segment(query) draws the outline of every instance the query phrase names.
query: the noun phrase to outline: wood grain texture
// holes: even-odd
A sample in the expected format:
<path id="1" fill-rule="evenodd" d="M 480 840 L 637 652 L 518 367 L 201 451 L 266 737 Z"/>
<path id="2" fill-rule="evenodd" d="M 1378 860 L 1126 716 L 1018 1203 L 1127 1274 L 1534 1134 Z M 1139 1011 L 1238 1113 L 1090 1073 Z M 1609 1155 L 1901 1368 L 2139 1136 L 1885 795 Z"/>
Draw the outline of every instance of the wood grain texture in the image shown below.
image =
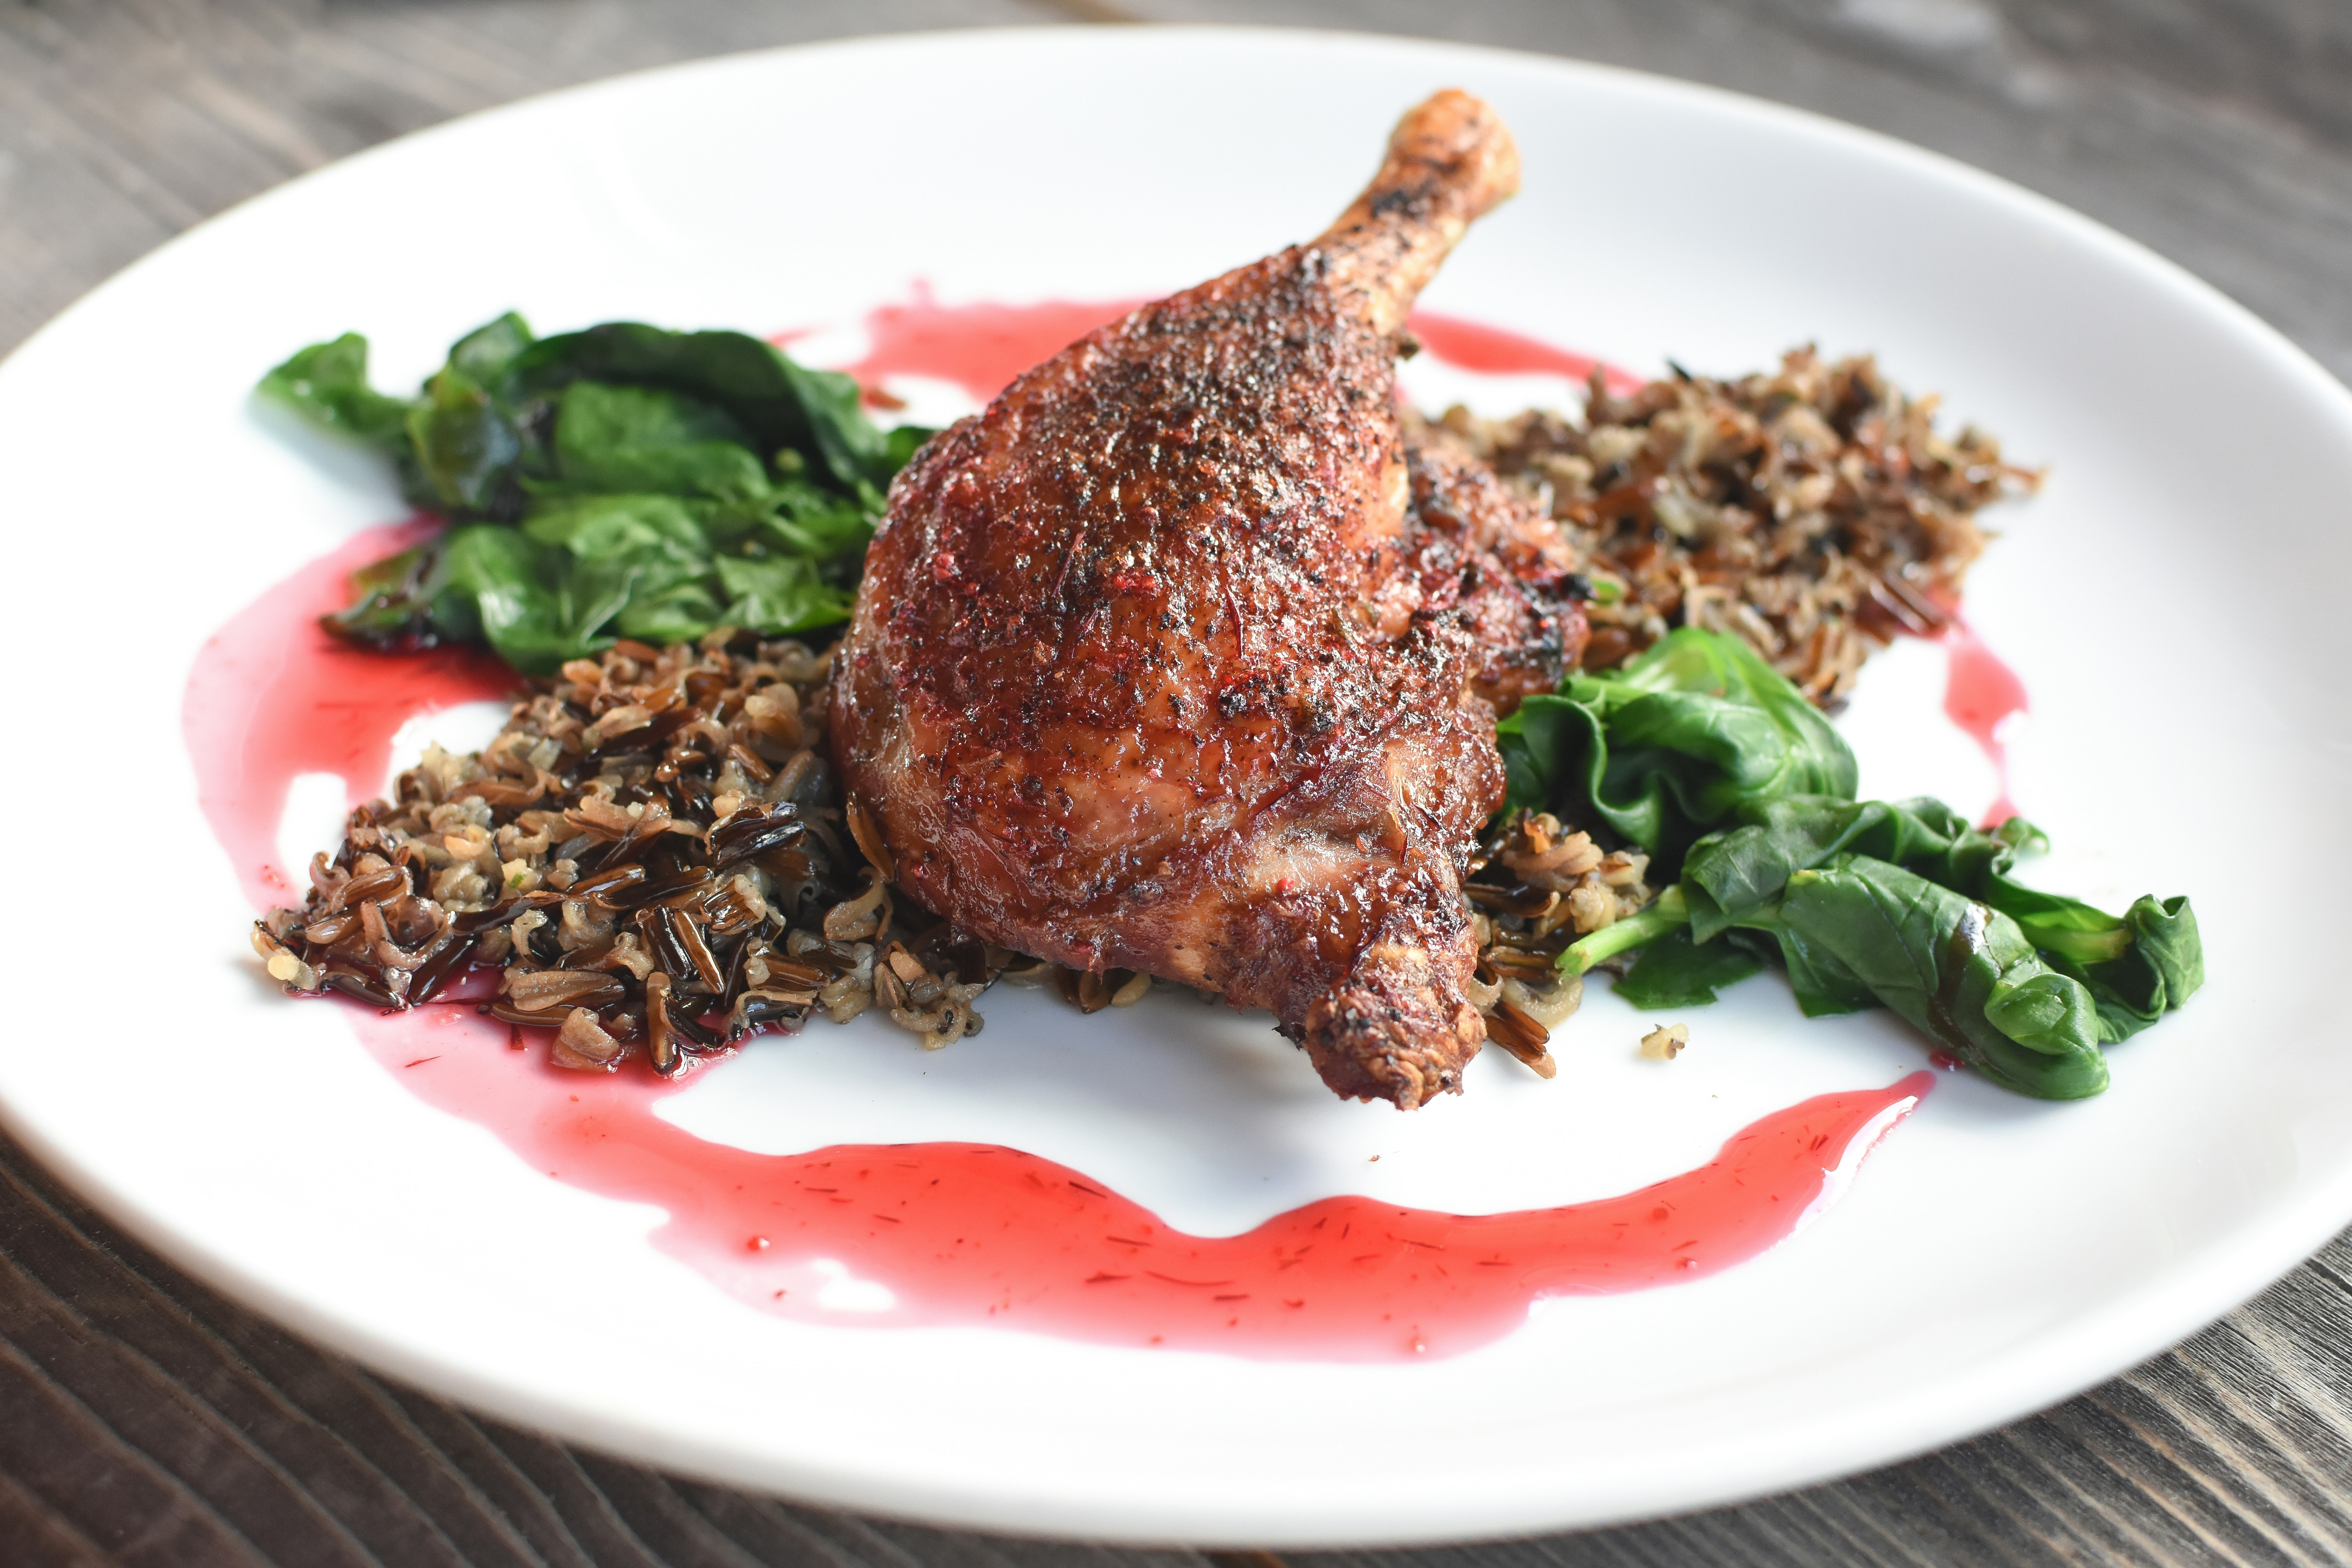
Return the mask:
<path id="1" fill-rule="evenodd" d="M 1355 26 L 1573 54 L 1714 82 L 1829 112 L 1954 153 L 2079 206 L 2186 263 L 2352 376 L 2352 6 L 2342 0 L 0 0 L 0 352 L 116 269 L 194 222 L 311 167 L 450 115 L 617 71 L 733 49 L 887 29 L 1129 16 Z M 183 1276 L 113 1230 L 14 1147 L 0 1142 L 0 1564 L 821 1564 L 827 1568 L 1211 1568 L 1201 1554 L 1041 1544 L 860 1519 L 666 1477 L 480 1418 L 314 1349 Z M 1298 1568 L 1550 1568 L 1550 1564 L 2352 1563 L 2352 1237 L 2344 1238 L 2252 1304 L 2161 1358 L 2050 1413 L 1913 1462 L 1782 1498 L 1615 1531 L 1409 1552 L 1294 1554 Z"/>

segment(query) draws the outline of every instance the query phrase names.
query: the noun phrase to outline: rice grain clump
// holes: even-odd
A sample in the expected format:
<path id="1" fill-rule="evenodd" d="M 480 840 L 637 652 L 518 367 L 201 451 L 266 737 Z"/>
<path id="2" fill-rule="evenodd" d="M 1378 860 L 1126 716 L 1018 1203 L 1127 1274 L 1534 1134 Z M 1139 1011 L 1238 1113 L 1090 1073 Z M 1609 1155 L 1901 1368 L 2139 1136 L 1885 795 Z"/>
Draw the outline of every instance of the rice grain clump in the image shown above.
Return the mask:
<path id="1" fill-rule="evenodd" d="M 1869 356 L 1824 363 L 1810 346 L 1788 353 L 1779 370 L 1722 382 L 1681 373 L 1616 397 L 1595 371 L 1582 421 L 1537 410 L 1501 420 L 1479 420 L 1457 405 L 1434 423 L 1409 416 L 1410 437 L 1465 447 L 1547 507 L 1576 543 L 1593 588 L 1585 668 L 1612 668 L 1686 624 L 1739 635 L 1819 704 L 1836 706 L 1871 652 L 1902 632 L 1927 636 L 1941 629 L 1985 539 L 1974 518 L 1982 507 L 2032 492 L 2041 475 L 2004 462 L 1999 442 L 1970 426 L 1948 437 L 1934 429 L 1937 398 L 1912 399 L 1885 381 Z"/>
<path id="2" fill-rule="evenodd" d="M 398 780 L 394 796 L 352 811 L 338 854 L 314 856 L 306 901 L 257 921 L 253 938 L 272 975 L 295 994 L 337 991 L 383 1008 L 419 1006 L 479 967 L 498 970 L 497 991 L 478 1007 L 514 1026 L 552 1029 L 551 1059 L 571 1068 L 610 1071 L 640 1050 L 661 1074 L 763 1028 L 795 1028 L 814 1012 L 842 1022 L 876 1007 L 933 1049 L 982 1029 L 973 1004 L 1011 956 L 891 898 L 886 868 L 863 847 L 873 832 L 856 801 L 844 799 L 822 746 L 828 656 L 725 630 L 667 651 L 624 640 L 599 658 L 576 660 L 513 712 L 504 731 L 481 752 L 459 757 L 436 747 Z"/>
<path id="3" fill-rule="evenodd" d="M 1521 811 L 1498 823 L 1470 859 L 1465 891 L 1479 952 L 1469 998 L 1485 1016 L 1489 1038 L 1547 1079 L 1558 1070 L 1548 1050 L 1549 1034 L 1576 1012 L 1582 999 L 1582 979 L 1559 971 L 1559 957 L 1572 941 L 1639 910 L 1655 897 L 1644 880 L 1649 857 L 1636 852 L 1601 851 L 1584 832 L 1569 832 L 1553 816 Z"/>
<path id="4" fill-rule="evenodd" d="M 1647 1058 L 1658 1060 L 1673 1060 L 1688 1045 L 1689 1032 L 1686 1025 L 1678 1023 L 1661 1026 L 1645 1035 L 1641 1043 L 1641 1055 Z"/>

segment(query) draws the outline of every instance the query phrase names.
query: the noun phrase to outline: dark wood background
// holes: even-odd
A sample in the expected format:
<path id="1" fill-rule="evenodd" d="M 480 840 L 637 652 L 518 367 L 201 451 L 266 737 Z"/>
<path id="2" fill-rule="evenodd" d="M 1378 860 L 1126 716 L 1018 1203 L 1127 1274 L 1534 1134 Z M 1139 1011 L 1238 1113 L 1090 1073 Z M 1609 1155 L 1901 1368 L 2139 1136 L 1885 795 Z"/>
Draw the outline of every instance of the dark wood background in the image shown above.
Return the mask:
<path id="1" fill-rule="evenodd" d="M 710 53 L 877 31 L 1030 22 L 1274 21 L 1441 37 L 1607 60 L 1715 83 L 1822 110 L 1956 154 L 2079 207 L 2187 264 L 2352 379 L 2352 0 L 0 0 L 0 353 L 120 267 L 201 219 L 302 171 L 446 117 L 559 86 Z M 1127 1552 L 937 1531 L 748 1496 L 619 1463 L 468 1414 L 310 1347 L 181 1275 L 96 1216 L 16 1149 L 0 1142 L 0 1564 L 793 1564 L 884 1568 L 1203 1568 L 1202 1553 Z M 1589 1563 L 2352 1563 L 2352 1235 L 2254 1301 L 2167 1355 L 2056 1410 L 1941 1453 L 1840 1483 L 1745 1506 L 1605 1531 L 1408 1552 L 1316 1554 L 1328 1568 L 1514 1568 Z"/>

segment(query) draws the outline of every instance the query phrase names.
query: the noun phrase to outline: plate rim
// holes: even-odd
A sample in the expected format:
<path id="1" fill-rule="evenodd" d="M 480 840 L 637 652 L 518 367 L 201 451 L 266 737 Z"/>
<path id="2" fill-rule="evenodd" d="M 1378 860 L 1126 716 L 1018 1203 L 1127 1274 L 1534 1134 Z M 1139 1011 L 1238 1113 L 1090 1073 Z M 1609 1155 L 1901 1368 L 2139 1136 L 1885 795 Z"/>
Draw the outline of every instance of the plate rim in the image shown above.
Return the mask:
<path id="1" fill-rule="evenodd" d="M 1183 1525 L 1122 1521 L 1066 1499 L 982 1492 L 934 1480 L 745 1455 L 510 1387 L 317 1308 L 145 1209 L 129 1191 L 50 1139 L 14 1101 L 0 1096 L 0 1121 L 62 1185 L 155 1254 L 230 1300 L 371 1369 L 431 1394 L 614 1457 L 751 1490 L 939 1527 L 1146 1545 L 1401 1546 L 1601 1526 L 1731 1504 L 1823 1483 L 1941 1448 L 2058 1404 L 2151 1359 L 2268 1289 L 2352 1222 L 2352 1161 L 2306 1195 L 2187 1255 L 2201 1266 L 2013 1344 L 1969 1372 L 1964 1396 L 1942 1398 L 1934 1419 L 1896 1420 L 1896 1407 L 1916 1399 L 1859 1401 L 1842 1413 L 1835 1438 L 1807 1445 L 1805 1457 L 1749 1465 L 1743 1474 L 1612 1504 L 1546 1507 L 1540 1495 L 1512 1515 L 1467 1518 L 1441 1506 L 1409 1524 L 1388 1520 L 1360 1533 L 1220 1511 L 1216 1499 L 1196 1504 Z M 238 201 L 138 258 L 59 310 L 0 362 L 2 382 L 128 286 L 243 215 L 358 165 L 561 100 L 623 90 L 653 79 L 758 68 L 780 58 L 1074 43 L 1117 51 L 1175 33 L 1244 49 L 1268 42 L 1412 56 L 1434 67 L 1482 59 L 1576 79 L 1613 81 L 1657 98 L 1765 121 L 1888 163 L 1908 176 L 1952 184 L 2049 227 L 2145 280 L 2217 327 L 2352 433 L 2352 392 L 2297 344 L 2245 306 L 2141 242 L 2007 178 L 1888 134 L 1751 94 L 1614 65 L 1498 47 L 1328 28 L 1191 25 L 1125 28 L 1050 26 L 936 29 L 756 48 L 628 71 L 471 111 L 362 150 Z"/>

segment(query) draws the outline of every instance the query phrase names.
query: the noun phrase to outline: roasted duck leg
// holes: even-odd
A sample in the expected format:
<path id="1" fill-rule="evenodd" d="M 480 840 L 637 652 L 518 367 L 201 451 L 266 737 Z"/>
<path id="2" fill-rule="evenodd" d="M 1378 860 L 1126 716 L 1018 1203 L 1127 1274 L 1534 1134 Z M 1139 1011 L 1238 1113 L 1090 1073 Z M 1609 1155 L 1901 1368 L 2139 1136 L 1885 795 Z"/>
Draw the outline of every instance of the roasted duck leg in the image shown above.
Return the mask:
<path id="1" fill-rule="evenodd" d="M 1475 505 L 1454 505 L 1433 531 L 1420 521 L 1394 403 L 1393 368 L 1410 305 L 1470 223 L 1516 190 L 1517 151 L 1492 110 L 1449 90 L 1406 115 L 1371 185 L 1322 237 L 1142 309 L 1075 343 L 928 445 L 895 483 L 838 665 L 831 734 L 847 782 L 884 836 L 903 889 L 989 942 L 1084 969 L 1136 968 L 1270 1009 L 1336 1092 L 1413 1107 L 1458 1086 L 1486 1032 L 1465 992 L 1475 954 L 1458 886 L 1475 833 L 1503 798 L 1492 709 L 1473 680 L 1514 701 L 1526 659 L 1481 645 L 1479 630 L 1531 643 L 1546 686 L 1565 658 L 1562 606 L 1538 605 Z M 1429 470 L 1419 488 L 1440 500 L 1476 491 L 1458 472 Z"/>

